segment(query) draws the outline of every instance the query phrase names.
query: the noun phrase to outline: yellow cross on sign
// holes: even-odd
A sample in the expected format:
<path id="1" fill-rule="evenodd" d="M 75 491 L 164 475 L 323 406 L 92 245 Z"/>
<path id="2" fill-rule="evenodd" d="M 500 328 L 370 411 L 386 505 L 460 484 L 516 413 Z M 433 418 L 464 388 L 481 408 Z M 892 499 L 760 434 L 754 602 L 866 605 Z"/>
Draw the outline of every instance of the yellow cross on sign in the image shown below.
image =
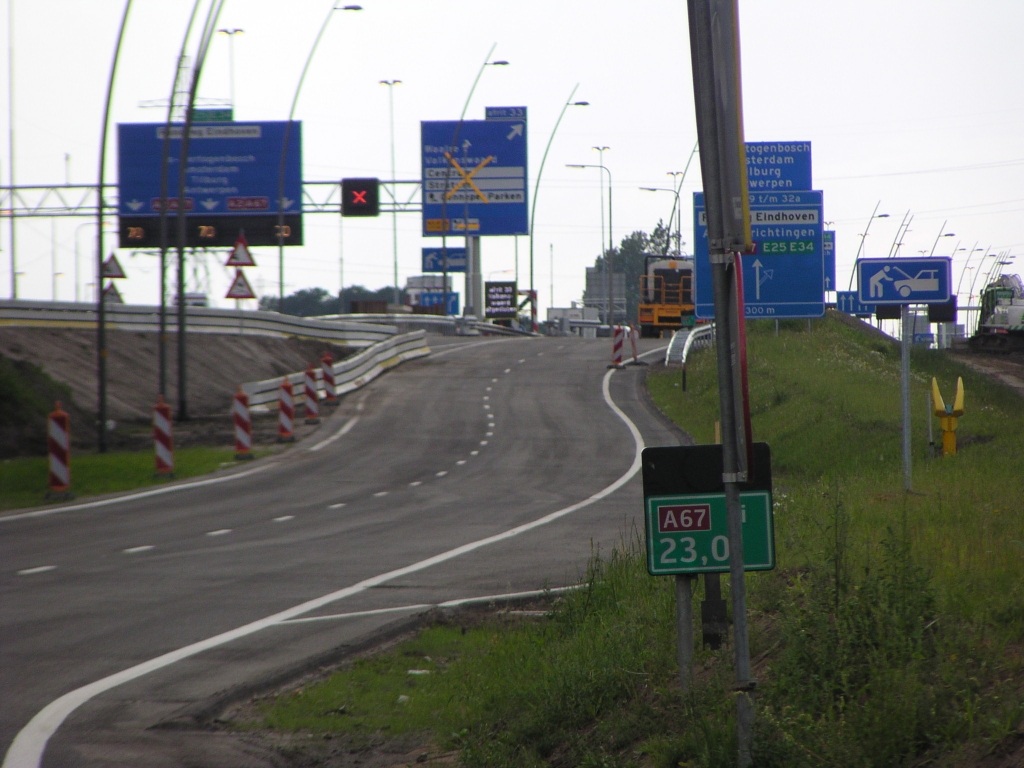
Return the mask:
<path id="1" fill-rule="evenodd" d="M 445 199 L 449 200 L 463 185 L 468 184 L 475 192 L 482 202 L 489 203 L 489 200 L 473 182 L 472 177 L 478 173 L 483 167 L 495 159 L 493 156 L 488 156 L 468 174 L 451 155 L 451 154 L 445 151 L 445 156 L 451 164 L 462 177 L 461 181 L 445 194 Z"/>

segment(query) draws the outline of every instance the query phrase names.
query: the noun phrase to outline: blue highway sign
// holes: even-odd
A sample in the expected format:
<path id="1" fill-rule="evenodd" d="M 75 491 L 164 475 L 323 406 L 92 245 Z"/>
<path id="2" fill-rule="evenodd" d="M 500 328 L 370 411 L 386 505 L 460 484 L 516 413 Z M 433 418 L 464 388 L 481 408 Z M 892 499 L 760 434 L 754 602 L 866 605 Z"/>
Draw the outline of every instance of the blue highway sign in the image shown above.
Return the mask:
<path id="1" fill-rule="evenodd" d="M 485 107 L 485 119 L 489 121 L 525 121 L 527 118 L 527 107 L 522 106 L 518 107 Z"/>
<path id="2" fill-rule="evenodd" d="M 748 187 L 751 192 L 765 191 L 792 190 L 804 191 L 812 189 L 811 143 L 807 141 L 793 141 L 791 142 L 746 142 L 746 151 Z"/>
<path id="3" fill-rule="evenodd" d="M 836 265 L 835 242 L 835 231 L 831 231 L 825 230 L 823 234 L 824 276 L 824 290 L 829 291 L 836 290 Z"/>
<path id="4" fill-rule="evenodd" d="M 280 163 L 287 122 L 202 123 L 191 127 L 184 205 L 189 221 L 189 245 L 233 245 L 243 227 L 250 245 L 277 244 Z M 122 248 L 156 244 L 156 222 L 160 213 L 162 163 L 165 125 L 161 123 L 134 123 L 118 125 L 119 209 Z M 296 121 L 288 133 L 288 145 L 285 157 L 283 206 L 286 217 L 285 245 L 301 245 L 301 123 Z M 169 150 L 167 210 L 174 215 L 179 207 L 177 195 L 183 125 L 172 125 Z"/>
<path id="5" fill-rule="evenodd" d="M 820 317 L 824 315 L 824 277 L 822 221 L 822 194 L 819 190 L 780 193 L 754 193 L 750 194 L 751 230 L 758 252 L 742 256 L 745 315 L 751 319 Z M 694 194 L 696 313 L 698 318 L 711 319 L 715 316 L 707 232 L 702 192 Z"/>
<path id="6" fill-rule="evenodd" d="M 443 303 L 444 297 L 444 293 L 440 291 L 434 292 L 424 292 L 419 295 L 419 302 L 420 306 L 439 306 Z M 459 315 L 459 294 L 454 292 L 449 292 L 447 295 L 448 302 L 447 315 Z"/>
<path id="7" fill-rule="evenodd" d="M 421 122 L 421 145 L 423 197 L 423 236 L 438 236 L 446 234 L 498 235 L 524 235 L 529 233 L 527 206 L 527 151 L 526 120 L 495 119 L 491 120 Z"/>
<path id="8" fill-rule="evenodd" d="M 856 291 L 837 291 L 837 309 L 842 312 L 857 316 L 869 316 L 875 313 L 875 305 L 867 304 L 862 303 L 858 300 Z"/>
<path id="9" fill-rule="evenodd" d="M 951 259 L 947 257 L 914 258 L 862 259 L 857 262 L 858 301 L 880 305 L 940 303 L 948 302 L 951 297 Z"/>
<path id="10" fill-rule="evenodd" d="M 422 272 L 427 273 L 444 273 L 444 250 L 440 247 L 422 247 Z M 466 247 L 456 247 L 448 246 L 447 251 L 447 272 L 466 272 Z"/>

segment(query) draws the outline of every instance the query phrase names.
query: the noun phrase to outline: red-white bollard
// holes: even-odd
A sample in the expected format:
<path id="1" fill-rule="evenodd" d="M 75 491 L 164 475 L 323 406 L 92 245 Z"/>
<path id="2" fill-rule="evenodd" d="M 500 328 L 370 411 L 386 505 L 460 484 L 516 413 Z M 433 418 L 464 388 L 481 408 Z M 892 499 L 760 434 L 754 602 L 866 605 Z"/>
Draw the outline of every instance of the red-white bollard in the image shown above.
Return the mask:
<path id="1" fill-rule="evenodd" d="M 233 399 L 232 409 L 235 437 L 236 460 L 249 460 L 253 458 L 251 451 L 252 445 L 252 428 L 248 397 L 239 385 L 238 391 Z"/>
<path id="2" fill-rule="evenodd" d="M 333 357 L 329 352 L 325 352 L 321 361 L 325 395 L 323 404 L 327 406 L 336 406 L 340 403 L 338 395 L 336 383 L 333 368 Z"/>
<path id="3" fill-rule="evenodd" d="M 612 326 L 613 343 L 612 360 L 610 367 L 618 368 L 622 367 L 623 348 L 624 336 L 624 331 L 623 327 L 619 325 Z"/>
<path id="4" fill-rule="evenodd" d="M 295 440 L 294 433 L 294 417 L 295 413 L 293 388 L 286 376 L 279 389 L 279 411 L 278 434 L 278 442 L 291 442 Z"/>
<path id="5" fill-rule="evenodd" d="M 158 477 L 171 477 L 174 469 L 171 412 L 170 406 L 164 402 L 163 396 L 160 395 L 153 411 L 153 427 L 156 470 Z"/>
<path id="6" fill-rule="evenodd" d="M 70 420 L 68 414 L 62 410 L 61 401 L 56 401 L 54 411 L 49 414 L 47 442 L 49 466 L 49 490 L 47 494 L 48 498 L 59 498 L 69 495 L 70 485 Z"/>
<path id="7" fill-rule="evenodd" d="M 304 381 L 305 409 L 305 424 L 316 424 L 320 423 L 319 410 L 319 399 L 316 385 L 317 381 L 316 370 L 311 363 L 305 372 Z"/>

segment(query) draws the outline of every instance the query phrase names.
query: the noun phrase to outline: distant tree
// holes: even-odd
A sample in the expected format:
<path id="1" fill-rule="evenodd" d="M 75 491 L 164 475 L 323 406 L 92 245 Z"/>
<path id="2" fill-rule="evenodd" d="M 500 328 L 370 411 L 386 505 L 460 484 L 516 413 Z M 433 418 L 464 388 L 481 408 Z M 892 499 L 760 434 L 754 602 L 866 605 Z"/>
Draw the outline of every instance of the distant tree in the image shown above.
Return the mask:
<path id="1" fill-rule="evenodd" d="M 394 291 L 392 287 L 384 287 L 373 291 L 362 286 L 356 285 L 345 288 L 340 297 L 334 295 L 319 287 L 303 289 L 284 297 L 283 309 L 279 309 L 279 299 L 275 296 L 265 296 L 259 299 L 259 309 L 269 311 L 279 311 L 285 314 L 306 317 L 344 313 L 348 311 L 353 300 L 376 300 L 393 301 Z"/>

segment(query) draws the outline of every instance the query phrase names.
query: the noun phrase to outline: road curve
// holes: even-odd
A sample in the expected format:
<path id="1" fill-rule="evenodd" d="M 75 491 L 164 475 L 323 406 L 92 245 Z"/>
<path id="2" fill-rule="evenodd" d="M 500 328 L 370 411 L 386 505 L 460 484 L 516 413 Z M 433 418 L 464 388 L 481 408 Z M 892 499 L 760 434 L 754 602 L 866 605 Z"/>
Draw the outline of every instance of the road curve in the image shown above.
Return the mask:
<path id="1" fill-rule="evenodd" d="M 448 346 L 390 373 L 348 398 L 314 435 L 287 453 L 256 465 L 247 477 L 155 495 L 131 494 L 129 500 L 42 516 L 0 520 L 0 742 L 7 753 L 3 766 L 164 765 L 187 762 L 164 732 L 150 730 L 223 690 L 368 637 L 397 617 L 449 600 L 575 583 L 593 546 L 613 546 L 641 510 L 637 446 L 677 442 L 640 394 L 641 368 L 607 373 L 608 341 L 566 338 L 509 340 Z"/>

